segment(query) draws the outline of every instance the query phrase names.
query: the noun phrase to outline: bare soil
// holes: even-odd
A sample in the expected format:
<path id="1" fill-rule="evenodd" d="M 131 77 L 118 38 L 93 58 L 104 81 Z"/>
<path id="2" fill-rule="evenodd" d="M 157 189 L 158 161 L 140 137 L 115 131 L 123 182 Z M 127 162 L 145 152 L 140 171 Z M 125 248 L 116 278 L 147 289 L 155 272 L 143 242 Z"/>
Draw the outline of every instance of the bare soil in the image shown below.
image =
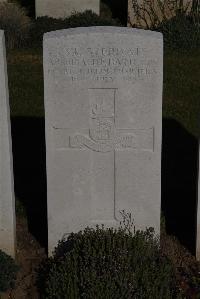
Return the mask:
<path id="1" fill-rule="evenodd" d="M 11 290 L 0 297 L 0 298 L 5 299 L 38 299 L 39 297 L 35 283 L 36 281 L 36 270 L 41 261 L 46 257 L 45 249 L 40 247 L 40 245 L 30 233 L 28 230 L 28 226 L 26 218 L 22 217 L 17 218 L 17 242 L 16 261 L 20 268 L 15 286 L 15 289 Z"/>

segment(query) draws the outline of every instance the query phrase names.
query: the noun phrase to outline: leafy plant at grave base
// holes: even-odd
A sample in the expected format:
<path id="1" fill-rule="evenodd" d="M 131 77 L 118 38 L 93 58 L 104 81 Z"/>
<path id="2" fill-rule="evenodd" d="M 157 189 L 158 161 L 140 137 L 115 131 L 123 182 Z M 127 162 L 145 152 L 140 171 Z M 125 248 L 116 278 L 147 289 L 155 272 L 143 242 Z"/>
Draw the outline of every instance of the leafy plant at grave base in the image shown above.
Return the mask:
<path id="1" fill-rule="evenodd" d="M 1 29 L 5 30 L 6 44 L 7 48 L 9 49 L 18 48 L 22 46 L 26 41 L 28 37 L 30 28 L 31 28 L 31 22 L 30 18 L 26 15 L 26 11 L 16 3 L 5 2 L 1 2 L 3 3 L 0 3 L 0 29 Z"/>
<path id="2" fill-rule="evenodd" d="M 182 298 L 176 288 L 175 282 L 174 269 L 166 256 L 162 255 L 159 248 L 158 241 L 155 236 L 152 228 L 141 231 L 130 228 L 130 218 L 128 217 L 119 229 L 101 227 L 97 226 L 96 229 L 88 228 L 75 234 L 71 234 L 67 240 L 60 241 L 57 246 L 52 257 L 43 262 L 38 272 L 38 286 L 42 298 L 52 299 L 61 298 L 78 298 L 97 299 L 104 298 L 129 299 L 133 298 L 144 299 L 162 299 Z"/>
<path id="3" fill-rule="evenodd" d="M 31 45 L 31 47 L 35 46 L 36 47 L 41 47 L 42 45 L 43 34 L 51 31 L 65 29 L 78 27 L 99 26 L 120 26 L 120 25 L 119 21 L 109 18 L 101 17 L 96 14 L 90 10 L 88 10 L 82 13 L 75 13 L 71 16 L 67 18 L 63 19 L 56 19 L 48 17 L 43 17 L 37 18 L 33 27 L 31 31 L 30 41 Z"/>
<path id="4" fill-rule="evenodd" d="M 15 261 L 8 255 L 2 251 L 0 249 L 0 292 L 4 292 L 11 288 L 13 288 L 19 268 L 15 263 Z"/>

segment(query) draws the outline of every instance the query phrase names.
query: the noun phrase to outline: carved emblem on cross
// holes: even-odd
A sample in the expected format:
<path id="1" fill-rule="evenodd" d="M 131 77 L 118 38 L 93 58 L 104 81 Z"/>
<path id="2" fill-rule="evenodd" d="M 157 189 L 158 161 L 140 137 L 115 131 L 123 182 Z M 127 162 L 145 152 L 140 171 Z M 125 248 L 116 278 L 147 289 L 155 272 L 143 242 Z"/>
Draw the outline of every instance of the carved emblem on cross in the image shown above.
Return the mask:
<path id="1" fill-rule="evenodd" d="M 75 148 L 88 148 L 91 150 L 99 152 L 108 152 L 112 151 L 116 149 L 134 149 L 141 148 L 141 143 L 144 143 L 144 134 L 153 137 L 153 130 L 152 128 L 145 130 L 123 129 L 117 129 L 115 123 L 115 101 L 117 89 L 110 89 L 90 89 L 90 126 L 88 135 L 76 134 L 70 137 L 70 147 Z M 146 149 L 149 149 L 149 144 L 148 144 Z"/>

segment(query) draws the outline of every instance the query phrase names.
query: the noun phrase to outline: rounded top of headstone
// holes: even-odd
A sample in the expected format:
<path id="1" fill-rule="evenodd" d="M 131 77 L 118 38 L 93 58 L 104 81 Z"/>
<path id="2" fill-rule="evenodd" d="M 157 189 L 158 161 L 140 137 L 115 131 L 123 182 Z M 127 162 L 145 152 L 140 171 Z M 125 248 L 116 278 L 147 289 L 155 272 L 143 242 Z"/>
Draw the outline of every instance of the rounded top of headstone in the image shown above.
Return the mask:
<path id="1" fill-rule="evenodd" d="M 137 35 L 146 37 L 150 37 L 159 39 L 163 40 L 163 36 L 162 33 L 148 30 L 138 29 L 126 27 L 122 27 L 104 26 L 95 26 L 93 27 L 80 27 L 67 29 L 54 31 L 50 32 L 44 34 L 44 40 L 46 39 L 57 38 L 66 37 L 70 35 L 91 34 L 105 33 L 116 34 L 124 34 Z"/>

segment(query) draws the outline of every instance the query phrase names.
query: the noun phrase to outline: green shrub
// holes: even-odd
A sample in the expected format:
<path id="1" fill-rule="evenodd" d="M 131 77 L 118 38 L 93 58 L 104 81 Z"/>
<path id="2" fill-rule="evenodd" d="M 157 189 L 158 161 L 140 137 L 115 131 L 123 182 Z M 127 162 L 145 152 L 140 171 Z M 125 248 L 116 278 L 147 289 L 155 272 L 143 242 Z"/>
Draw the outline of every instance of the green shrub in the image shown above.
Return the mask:
<path id="1" fill-rule="evenodd" d="M 0 249 L 0 292 L 4 292 L 13 287 L 14 287 L 14 283 L 16 279 L 17 272 L 19 268 L 15 263 L 13 259 L 8 255 L 2 251 Z"/>
<path id="2" fill-rule="evenodd" d="M 41 47 L 44 33 L 52 31 L 57 30 L 72 28 L 78 27 L 99 26 L 120 26 L 119 22 L 113 19 L 100 17 L 92 11 L 89 10 L 82 13 L 76 13 L 69 17 L 65 19 L 56 19 L 48 17 L 43 17 L 37 18 L 33 27 L 31 31 L 30 45 L 32 46 Z"/>
<path id="3" fill-rule="evenodd" d="M 144 231 L 136 231 L 132 233 L 128 230 L 120 228 L 116 230 L 112 228 L 108 229 L 98 227 L 95 229 L 88 228 L 81 232 L 69 235 L 68 239 L 60 241 L 52 257 L 46 260 L 41 266 L 38 273 L 38 285 L 40 292 L 42 298 L 51 299 L 79 298 L 96 299 L 108 298 L 123 299 L 129 299 L 133 298 L 142 299 L 164 299 L 179 298 L 176 290 L 174 272 L 173 268 L 168 259 L 161 254 L 157 240 L 151 228 Z"/>
<path id="4" fill-rule="evenodd" d="M 26 41 L 28 37 L 30 28 L 31 26 L 31 22 L 30 18 L 26 15 L 26 11 L 17 4 L 15 3 L 2 2 L 1 4 L 0 2 L 0 29 L 1 29 L 5 30 L 6 42 L 7 48 L 11 49 L 16 48 L 18 48 L 23 45 Z"/>
<path id="5" fill-rule="evenodd" d="M 164 45 L 169 48 L 178 49 L 196 49 L 200 48 L 200 27 L 198 23 L 193 17 L 188 15 L 182 14 L 177 14 L 176 16 L 168 20 L 163 21 L 156 29 L 155 27 L 156 30 L 162 32 L 164 37 Z"/>

